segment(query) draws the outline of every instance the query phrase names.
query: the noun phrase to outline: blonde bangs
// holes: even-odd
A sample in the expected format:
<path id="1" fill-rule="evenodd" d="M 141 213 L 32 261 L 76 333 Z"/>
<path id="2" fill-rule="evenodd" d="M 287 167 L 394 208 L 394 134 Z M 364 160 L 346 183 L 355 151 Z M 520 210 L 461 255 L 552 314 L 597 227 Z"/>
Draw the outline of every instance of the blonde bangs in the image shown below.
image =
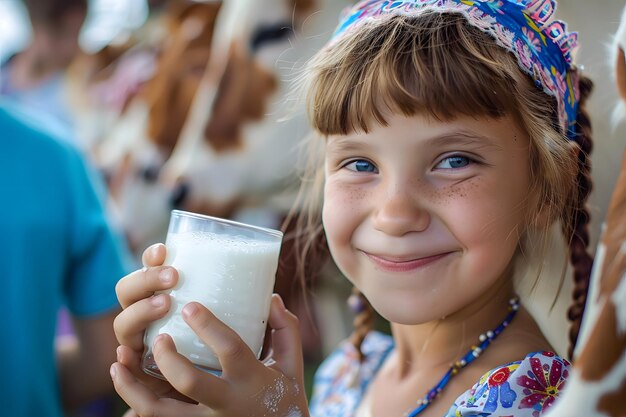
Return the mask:
<path id="1" fill-rule="evenodd" d="M 497 46 L 492 38 L 468 24 L 461 14 L 429 13 L 418 17 L 395 16 L 382 22 L 369 23 L 367 27 L 346 35 L 309 63 L 307 84 L 309 116 L 313 127 L 323 135 L 346 134 L 360 131 L 369 132 L 373 123 L 387 126 L 386 115 L 399 112 L 405 115 L 428 114 L 439 120 L 449 120 L 460 115 L 497 118 L 507 114 L 521 122 L 516 98 L 521 90 L 533 87 L 529 77 L 521 76 L 514 57 L 502 48 Z"/>

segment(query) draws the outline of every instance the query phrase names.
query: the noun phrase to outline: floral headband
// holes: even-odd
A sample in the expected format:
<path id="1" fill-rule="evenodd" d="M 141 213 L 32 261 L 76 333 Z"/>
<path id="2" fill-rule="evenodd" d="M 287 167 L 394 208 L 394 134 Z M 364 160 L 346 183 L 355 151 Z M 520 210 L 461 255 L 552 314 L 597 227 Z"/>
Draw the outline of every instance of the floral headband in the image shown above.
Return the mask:
<path id="1" fill-rule="evenodd" d="M 492 36 L 499 45 L 515 55 L 521 69 L 532 77 L 536 86 L 557 99 L 559 121 L 564 134 L 573 140 L 576 136 L 576 121 L 579 98 L 578 73 L 573 62 L 573 53 L 577 45 L 577 32 L 568 33 L 565 22 L 552 19 L 556 6 L 555 0 L 410 0 L 400 1 L 366 0 L 358 3 L 344 12 L 341 21 L 332 38 L 331 45 L 343 36 L 366 22 L 377 21 L 397 15 L 417 16 L 426 12 L 453 12 L 463 14 L 470 24 Z"/>

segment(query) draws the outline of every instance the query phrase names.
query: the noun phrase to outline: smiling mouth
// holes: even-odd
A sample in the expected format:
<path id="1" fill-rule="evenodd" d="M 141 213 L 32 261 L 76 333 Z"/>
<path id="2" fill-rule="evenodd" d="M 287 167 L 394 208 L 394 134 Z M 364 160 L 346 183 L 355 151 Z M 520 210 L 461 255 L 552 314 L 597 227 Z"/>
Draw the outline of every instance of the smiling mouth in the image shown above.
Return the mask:
<path id="1" fill-rule="evenodd" d="M 440 254 L 414 259 L 393 259 L 393 258 L 377 256 L 366 252 L 363 252 L 373 263 L 382 269 L 392 272 L 406 272 L 427 266 L 443 258 L 452 253 L 453 252 L 448 252 Z"/>

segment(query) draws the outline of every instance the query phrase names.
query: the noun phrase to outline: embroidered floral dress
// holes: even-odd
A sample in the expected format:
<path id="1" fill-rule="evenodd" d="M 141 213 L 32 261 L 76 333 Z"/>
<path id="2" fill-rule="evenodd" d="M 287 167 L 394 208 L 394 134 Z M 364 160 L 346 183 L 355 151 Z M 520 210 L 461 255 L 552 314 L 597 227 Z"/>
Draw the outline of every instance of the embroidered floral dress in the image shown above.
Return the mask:
<path id="1" fill-rule="evenodd" d="M 538 417 L 553 404 L 568 377 L 570 363 L 550 352 L 536 352 L 528 355 L 522 360 L 501 366 L 486 373 L 473 387 L 457 398 L 445 417 Z M 314 389 L 310 407 L 311 417 L 353 417 L 369 383 L 393 348 L 392 337 L 373 331 L 365 339 L 362 349 L 366 356 L 364 363 L 359 366 L 356 350 L 351 344 L 345 342 L 325 360 L 317 372 L 314 381 Z"/>

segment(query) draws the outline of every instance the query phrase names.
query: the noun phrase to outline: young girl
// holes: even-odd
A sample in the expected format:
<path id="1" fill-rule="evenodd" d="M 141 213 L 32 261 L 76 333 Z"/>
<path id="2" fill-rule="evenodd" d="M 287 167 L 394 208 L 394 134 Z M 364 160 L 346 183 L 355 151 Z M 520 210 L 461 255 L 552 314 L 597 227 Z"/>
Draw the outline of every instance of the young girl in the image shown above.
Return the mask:
<path id="1" fill-rule="evenodd" d="M 349 303 L 358 312 L 356 332 L 319 369 L 310 410 L 304 393 L 297 321 L 275 296 L 270 314 L 272 362 L 260 363 L 236 335 L 199 304 L 190 303 L 182 310 L 186 321 L 218 355 L 223 367 L 222 378 L 201 372 L 176 353 L 171 337 L 162 334 L 155 343 L 154 356 L 168 383 L 141 374 L 142 333 L 149 322 L 165 315 L 171 303 L 167 295 L 152 295 L 177 284 L 177 271 L 163 265 L 166 249 L 162 244 L 149 248 L 144 255 L 145 268 L 120 280 L 117 293 L 124 310 L 117 318 L 116 330 L 121 346 L 111 371 L 118 393 L 140 416 L 440 416 L 539 416 L 554 403 L 568 375 L 569 363 L 555 354 L 529 313 L 520 305 L 513 288 L 512 273 L 517 263 L 529 263 L 527 251 L 545 245 L 551 224 L 559 221 L 569 244 L 577 285 L 571 319 L 578 324 L 584 306 L 591 259 L 586 253 L 588 217 L 583 205 L 590 188 L 588 157 L 591 145 L 589 121 L 582 108 L 592 84 L 578 73 L 570 55 L 577 39 L 560 22 L 549 23 L 555 4 L 551 1 L 414 0 L 410 1 L 363 1 L 348 11 L 329 45 L 309 63 L 306 82 L 312 124 L 324 139 L 324 160 L 312 167 L 323 184 L 323 207 L 319 211 L 312 191 L 307 224 L 316 231 L 322 223 L 333 260 L 358 290 Z M 391 323 L 393 338 L 369 330 L 370 305 Z"/>

